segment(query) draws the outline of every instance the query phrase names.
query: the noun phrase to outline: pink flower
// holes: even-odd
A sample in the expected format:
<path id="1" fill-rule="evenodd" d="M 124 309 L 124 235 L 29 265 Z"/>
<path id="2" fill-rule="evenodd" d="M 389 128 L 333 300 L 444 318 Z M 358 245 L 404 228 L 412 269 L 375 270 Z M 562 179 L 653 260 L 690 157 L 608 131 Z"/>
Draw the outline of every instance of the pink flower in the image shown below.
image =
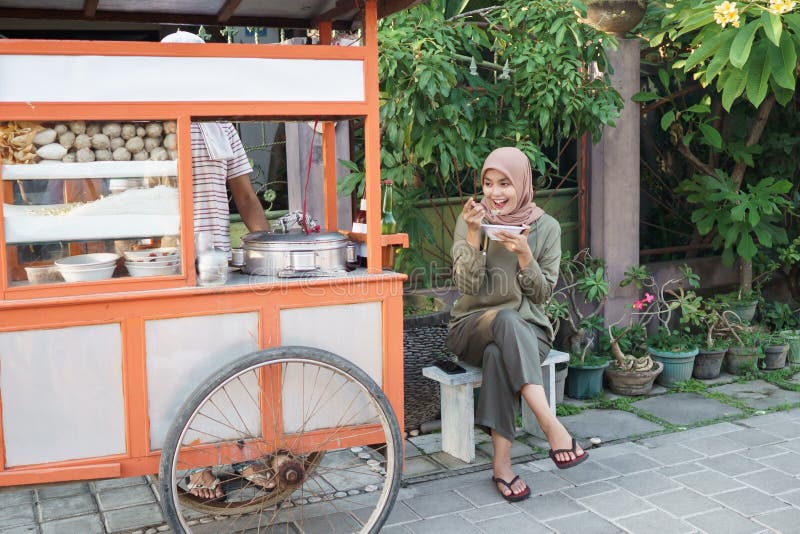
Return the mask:
<path id="1" fill-rule="evenodd" d="M 645 293 L 645 298 L 642 300 L 647 303 L 651 303 L 655 298 L 654 295 L 653 295 L 649 293 Z"/>
<path id="2" fill-rule="evenodd" d="M 634 310 L 642 310 L 643 308 L 643 301 L 635 301 L 632 306 Z"/>

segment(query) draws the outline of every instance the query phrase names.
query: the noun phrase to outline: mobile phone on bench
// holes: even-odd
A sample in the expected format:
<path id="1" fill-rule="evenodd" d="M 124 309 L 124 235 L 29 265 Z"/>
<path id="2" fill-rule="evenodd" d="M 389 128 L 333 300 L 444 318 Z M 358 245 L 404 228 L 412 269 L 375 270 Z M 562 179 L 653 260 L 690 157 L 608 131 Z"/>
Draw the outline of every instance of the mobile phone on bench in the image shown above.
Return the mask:
<path id="1" fill-rule="evenodd" d="M 444 361 L 438 361 L 433 364 L 443 371 L 448 374 L 459 374 L 464 373 L 467 371 L 455 362 L 453 361 L 448 360 Z"/>

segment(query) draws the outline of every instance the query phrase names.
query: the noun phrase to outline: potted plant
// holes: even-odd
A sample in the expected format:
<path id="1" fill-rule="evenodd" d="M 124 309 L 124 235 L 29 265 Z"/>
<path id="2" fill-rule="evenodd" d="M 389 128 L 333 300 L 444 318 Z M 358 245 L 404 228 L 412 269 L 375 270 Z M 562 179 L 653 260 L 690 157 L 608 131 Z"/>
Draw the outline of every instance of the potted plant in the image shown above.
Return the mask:
<path id="1" fill-rule="evenodd" d="M 609 327 L 608 331 L 600 339 L 601 350 L 608 350 L 615 359 L 604 372 L 610 389 L 616 394 L 635 396 L 649 393 L 656 378 L 660 375 L 664 368 L 663 363 L 654 361 L 645 349 L 646 330 L 641 324 L 633 324 L 625 328 Z"/>
<path id="2" fill-rule="evenodd" d="M 762 311 L 761 323 L 771 330 L 774 333 L 779 333 L 789 347 L 787 355 L 787 359 L 790 364 L 800 364 L 800 330 L 798 330 L 800 323 L 797 310 L 792 310 L 788 304 L 776 301 L 771 301 L 765 305 Z"/>
<path id="3" fill-rule="evenodd" d="M 754 327 L 731 322 L 728 329 L 730 345 L 725 356 L 724 365 L 726 372 L 737 375 L 745 374 L 756 369 L 757 362 L 762 355 L 761 340 L 761 333 Z"/>
<path id="4" fill-rule="evenodd" d="M 605 266 L 601 259 L 592 257 L 585 249 L 573 256 L 568 252 L 563 254 L 560 266 L 560 278 L 561 284 L 554 292 L 546 306 L 546 311 L 557 333 L 563 321 L 566 331 L 566 341 L 567 349 L 570 354 L 569 370 L 566 379 L 566 391 L 569 396 L 578 399 L 596 397 L 602 389 L 603 370 L 609 365 L 608 358 L 592 353 L 596 343 L 597 333 L 604 328 L 601 313 L 610 287 L 605 277 Z"/>
<path id="5" fill-rule="evenodd" d="M 760 365 L 762 369 L 769 370 L 781 369 L 785 367 L 789 345 L 784 337 L 779 332 L 766 332 L 761 335 L 763 358 Z"/>
<path id="6" fill-rule="evenodd" d="M 680 324 L 684 329 L 688 328 L 693 335 L 693 342 L 698 348 L 698 352 L 695 358 L 692 376 L 701 379 L 711 379 L 719 376 L 728 344 L 720 332 L 726 322 L 722 303 L 717 299 L 705 299 L 691 290 L 679 294 Z"/>
<path id="7" fill-rule="evenodd" d="M 695 358 L 699 351 L 694 338 L 687 331 L 672 330 L 662 325 L 656 334 L 647 338 L 647 349 L 654 360 L 664 363 L 664 371 L 658 379 L 658 383 L 665 386 L 670 386 L 677 382 L 684 381 L 690 379 L 693 373 Z"/>

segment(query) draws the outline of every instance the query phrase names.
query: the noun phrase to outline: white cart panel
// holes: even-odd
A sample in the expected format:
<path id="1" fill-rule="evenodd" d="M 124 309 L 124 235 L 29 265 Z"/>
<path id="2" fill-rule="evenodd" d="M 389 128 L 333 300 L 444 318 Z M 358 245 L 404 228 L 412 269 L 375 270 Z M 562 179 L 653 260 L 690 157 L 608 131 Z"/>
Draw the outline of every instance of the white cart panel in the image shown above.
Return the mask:
<path id="1" fill-rule="evenodd" d="M 228 102 L 247 101 L 312 102 L 364 102 L 364 64 L 357 60 L 316 60 L 244 58 L 36 55 L 0 55 L 0 102 L 178 102 L 201 101 Z"/>
<path id="2" fill-rule="evenodd" d="M 181 405 L 192 392 L 212 374 L 225 365 L 247 354 L 258 350 L 258 312 L 249 312 L 146 321 L 145 329 L 147 360 L 147 375 L 151 449 L 156 450 L 161 448 L 169 428 Z M 251 430 L 259 428 L 259 411 L 246 397 L 238 401 L 237 407 Z M 212 433 L 220 430 L 209 427 L 202 430 Z"/>
<path id="3" fill-rule="evenodd" d="M 7 467 L 125 453 L 125 424 L 122 375 L 121 326 L 112 324 L 0 333 L 0 389 L 2 393 L 3 427 Z"/>
<path id="4" fill-rule="evenodd" d="M 281 345 L 305 345 L 330 351 L 356 364 L 376 381 L 377 385 L 382 385 L 382 315 L 380 302 L 313 307 L 282 310 L 280 316 Z M 302 406 L 314 401 L 308 397 L 303 404 L 296 398 L 284 398 L 282 402 L 284 409 L 284 430 L 289 431 L 297 430 L 305 423 L 305 430 L 327 428 L 338 422 L 341 410 L 355 397 L 355 391 L 345 388 L 326 401 L 326 406 L 318 411 L 310 421 L 302 421 Z M 301 391 L 303 377 L 299 368 L 293 365 L 287 372 L 285 390 L 292 396 Z M 314 384 L 314 370 L 306 370 L 306 384 Z M 357 419 L 342 422 L 346 424 L 368 423 L 374 421 Z M 358 412 L 354 405 L 347 411 L 352 414 Z M 321 378 L 318 382 L 325 383 Z"/>

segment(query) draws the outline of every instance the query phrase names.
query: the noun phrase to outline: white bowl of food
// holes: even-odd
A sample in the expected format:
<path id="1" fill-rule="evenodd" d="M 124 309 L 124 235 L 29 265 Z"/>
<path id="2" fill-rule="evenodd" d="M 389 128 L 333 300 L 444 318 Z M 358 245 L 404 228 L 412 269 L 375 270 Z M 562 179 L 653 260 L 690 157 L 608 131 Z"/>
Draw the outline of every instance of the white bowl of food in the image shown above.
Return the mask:
<path id="1" fill-rule="evenodd" d="M 504 231 L 513 234 L 520 234 L 525 228 L 521 226 L 500 225 L 486 224 L 481 224 L 481 227 L 489 238 L 493 240 L 499 240 L 496 233 Z"/>
<path id="2" fill-rule="evenodd" d="M 42 284 L 47 283 L 62 282 L 63 278 L 59 272 L 59 268 L 55 265 L 42 265 L 40 266 L 26 266 L 25 269 L 29 284 Z"/>
<path id="3" fill-rule="evenodd" d="M 156 276 L 173 275 L 178 273 L 180 269 L 180 262 L 176 262 L 173 264 L 153 264 L 146 262 L 126 262 L 125 266 L 131 276 L 136 277 Z"/>
<path id="4" fill-rule="evenodd" d="M 73 270 L 90 269 L 102 266 L 114 265 L 119 258 L 118 254 L 110 253 L 91 253 L 66 257 L 55 261 L 55 265 L 59 267 L 59 270 L 63 273 L 64 270 Z"/>
<path id="5" fill-rule="evenodd" d="M 179 256 L 179 250 L 175 247 L 164 247 L 160 248 L 148 249 L 132 251 L 124 251 L 124 255 L 127 262 L 152 262 L 165 259 L 173 259 Z"/>
<path id="6" fill-rule="evenodd" d="M 68 282 L 93 281 L 108 279 L 112 277 L 116 266 L 115 262 L 111 264 L 98 267 L 74 268 L 67 268 L 59 267 L 60 275 Z"/>

